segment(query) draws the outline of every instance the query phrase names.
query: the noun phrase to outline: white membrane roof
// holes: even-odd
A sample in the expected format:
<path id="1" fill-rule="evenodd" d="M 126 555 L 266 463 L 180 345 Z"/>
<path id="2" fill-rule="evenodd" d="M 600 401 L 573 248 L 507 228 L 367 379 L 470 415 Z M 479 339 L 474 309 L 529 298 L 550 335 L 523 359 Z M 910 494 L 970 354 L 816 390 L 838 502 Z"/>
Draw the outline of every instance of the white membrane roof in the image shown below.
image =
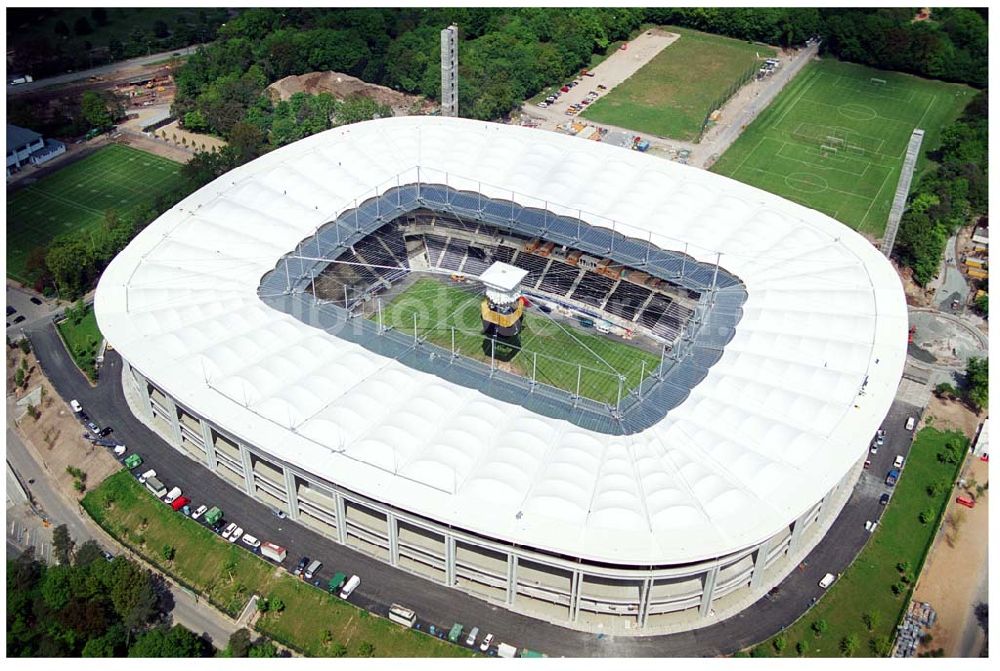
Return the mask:
<path id="1" fill-rule="evenodd" d="M 715 557 L 758 543 L 777 532 L 822 498 L 861 457 L 892 402 L 904 363 L 908 319 L 901 284 L 890 264 L 869 241 L 825 215 L 721 176 L 640 153 L 543 131 L 453 118 L 401 117 L 336 128 L 267 154 L 200 189 L 143 230 L 104 272 L 95 299 L 98 324 L 109 341 L 133 366 L 182 404 L 253 446 L 363 495 L 495 539 L 591 560 L 640 565 L 680 563 Z M 706 377 L 682 404 L 648 430 L 621 437 L 592 432 L 563 420 L 548 418 L 414 369 L 312 327 L 263 304 L 256 292 L 262 276 L 316 228 L 369 197 L 419 178 L 573 216 L 711 263 L 716 261 L 743 281 L 748 295 L 735 336 Z"/>

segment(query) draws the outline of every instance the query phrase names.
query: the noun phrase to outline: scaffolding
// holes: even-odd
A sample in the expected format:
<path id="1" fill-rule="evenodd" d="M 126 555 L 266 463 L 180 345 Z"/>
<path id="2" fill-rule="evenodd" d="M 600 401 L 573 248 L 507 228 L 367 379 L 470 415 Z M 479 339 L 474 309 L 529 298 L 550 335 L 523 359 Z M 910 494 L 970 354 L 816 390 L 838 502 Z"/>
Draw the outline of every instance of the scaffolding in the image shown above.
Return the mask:
<path id="1" fill-rule="evenodd" d="M 890 211 L 886 228 L 881 247 L 881 251 L 888 259 L 891 255 L 900 221 L 904 212 L 917 159 L 919 158 L 920 148 L 923 140 L 924 130 L 919 128 L 914 130 L 911 136 L 904 160 L 900 177 L 893 202 Z"/>

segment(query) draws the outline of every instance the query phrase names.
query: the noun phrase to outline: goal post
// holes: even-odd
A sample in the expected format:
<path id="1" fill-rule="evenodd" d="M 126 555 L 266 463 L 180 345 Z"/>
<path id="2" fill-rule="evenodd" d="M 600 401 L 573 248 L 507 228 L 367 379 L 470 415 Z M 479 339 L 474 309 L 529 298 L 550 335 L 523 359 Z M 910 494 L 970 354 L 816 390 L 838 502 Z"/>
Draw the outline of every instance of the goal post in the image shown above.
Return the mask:
<path id="1" fill-rule="evenodd" d="M 877 87 L 885 86 L 887 82 L 883 79 L 873 77 L 869 79 L 871 84 Z"/>

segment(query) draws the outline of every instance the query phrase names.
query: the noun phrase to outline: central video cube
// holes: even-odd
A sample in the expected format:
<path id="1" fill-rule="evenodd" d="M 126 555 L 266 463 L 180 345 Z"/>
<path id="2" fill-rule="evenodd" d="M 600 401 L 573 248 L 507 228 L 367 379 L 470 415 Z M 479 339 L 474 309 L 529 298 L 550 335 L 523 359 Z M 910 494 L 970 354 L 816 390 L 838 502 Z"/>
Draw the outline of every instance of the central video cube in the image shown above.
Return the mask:
<path id="1" fill-rule="evenodd" d="M 481 311 L 484 339 L 484 354 L 503 360 L 510 360 L 520 349 L 520 336 L 523 326 L 524 302 L 519 286 L 529 271 L 501 262 L 494 262 L 479 278 L 485 286 L 485 296 L 481 305 Z"/>

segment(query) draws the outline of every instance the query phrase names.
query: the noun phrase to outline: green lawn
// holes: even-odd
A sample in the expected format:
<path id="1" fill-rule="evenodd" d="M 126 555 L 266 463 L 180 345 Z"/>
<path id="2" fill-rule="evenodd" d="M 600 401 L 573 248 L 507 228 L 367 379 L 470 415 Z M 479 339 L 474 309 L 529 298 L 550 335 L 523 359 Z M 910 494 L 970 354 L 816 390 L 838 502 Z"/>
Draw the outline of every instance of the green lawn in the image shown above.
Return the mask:
<path id="1" fill-rule="evenodd" d="M 83 315 L 78 318 L 74 307 L 67 311 L 69 317 L 58 323 L 57 327 L 70 353 L 78 367 L 92 380 L 96 380 L 95 358 L 101 338 L 92 304 L 85 307 Z"/>
<path id="2" fill-rule="evenodd" d="M 60 234 L 80 230 L 97 228 L 103 223 L 106 210 L 113 209 L 123 213 L 141 203 L 150 202 L 184 184 L 178 163 L 127 146 L 111 145 L 34 183 L 19 189 L 7 196 L 7 275 L 25 282 L 25 264 L 28 255 L 34 247 L 43 247 Z"/>
<path id="3" fill-rule="evenodd" d="M 626 344 L 613 336 L 594 335 L 563 322 L 557 324 L 543 315 L 532 313 L 525 315 L 521 349 L 509 363 L 510 371 L 529 378 L 537 360 L 536 379 L 540 382 L 575 393 L 579 367 L 581 396 L 606 403 L 616 404 L 618 393 L 617 371 L 626 377 L 622 397 L 640 382 L 644 363 L 647 377 L 659 364 L 659 357 L 638 348 Z M 484 347 L 480 311 L 482 294 L 432 278 L 421 278 L 383 308 L 383 323 L 403 333 L 413 334 L 415 314 L 419 336 L 446 349 L 451 349 L 452 326 L 455 330 L 455 346 L 460 354 L 488 363 L 491 359 L 491 346 Z"/>
<path id="4" fill-rule="evenodd" d="M 330 655 L 337 643 L 346 646 L 349 655 L 356 655 L 362 642 L 373 643 L 375 656 L 410 657 L 472 656 L 469 650 L 399 626 L 371 615 L 294 577 L 237 545 L 225 541 L 205 527 L 174 511 L 147 492 L 128 471 L 123 470 L 111 476 L 84 497 L 83 507 L 92 518 L 117 539 L 140 553 L 160 569 L 208 597 L 232 616 L 238 615 L 252 594 L 257 593 L 268 598 L 280 598 L 286 606 L 282 613 L 265 615 L 257 627 L 262 631 L 313 656 Z M 163 558 L 162 549 L 167 544 L 176 550 L 172 562 Z"/>
<path id="5" fill-rule="evenodd" d="M 951 484 L 957 476 L 960 464 L 948 464 L 938 461 L 938 455 L 948 441 L 961 446 L 963 455 L 969 439 L 957 432 L 943 432 L 926 427 L 916 437 L 895 490 L 873 538 L 852 564 L 814 607 L 783 634 L 786 642 L 782 655 L 797 656 L 796 644 L 801 642 L 806 646 L 803 655 L 821 657 L 841 656 L 841 640 L 853 634 L 859 645 L 854 656 L 875 656 L 873 642 L 880 637 L 892 638 L 896 624 L 907 604 L 913 578 L 918 576 L 936 531 L 938 522 L 952 493 Z M 900 562 L 907 562 L 911 583 L 901 583 L 901 574 L 897 567 Z M 821 636 L 816 636 L 811 626 L 822 619 L 829 627 Z M 760 646 L 770 654 L 778 654 L 774 646 L 775 637 Z M 866 613 L 877 613 L 871 632 L 863 619 Z M 932 519 L 922 524 L 920 514 L 925 511 L 932 512 Z M 945 483 L 937 488 L 933 496 L 928 493 L 928 484 Z M 904 588 L 898 596 L 892 592 L 894 583 Z"/>
<path id="6" fill-rule="evenodd" d="M 940 82 L 831 60 L 810 63 L 748 128 L 711 169 L 825 213 L 859 231 L 878 237 L 883 233 L 911 133 L 917 127 L 925 129 L 922 154 L 938 145 L 941 129 L 956 119 L 975 91 L 967 86 Z M 925 156 L 918 164 L 913 186 L 918 183 L 919 173 L 930 165 Z"/>
<path id="7" fill-rule="evenodd" d="M 771 57 L 776 52 L 769 47 L 682 28 L 664 26 L 664 30 L 680 34 L 680 38 L 662 51 L 631 77 L 589 106 L 581 115 L 590 121 L 614 125 L 641 132 L 688 141 L 697 140 L 707 114 L 732 85 L 757 62 L 758 54 L 761 59 Z"/>

